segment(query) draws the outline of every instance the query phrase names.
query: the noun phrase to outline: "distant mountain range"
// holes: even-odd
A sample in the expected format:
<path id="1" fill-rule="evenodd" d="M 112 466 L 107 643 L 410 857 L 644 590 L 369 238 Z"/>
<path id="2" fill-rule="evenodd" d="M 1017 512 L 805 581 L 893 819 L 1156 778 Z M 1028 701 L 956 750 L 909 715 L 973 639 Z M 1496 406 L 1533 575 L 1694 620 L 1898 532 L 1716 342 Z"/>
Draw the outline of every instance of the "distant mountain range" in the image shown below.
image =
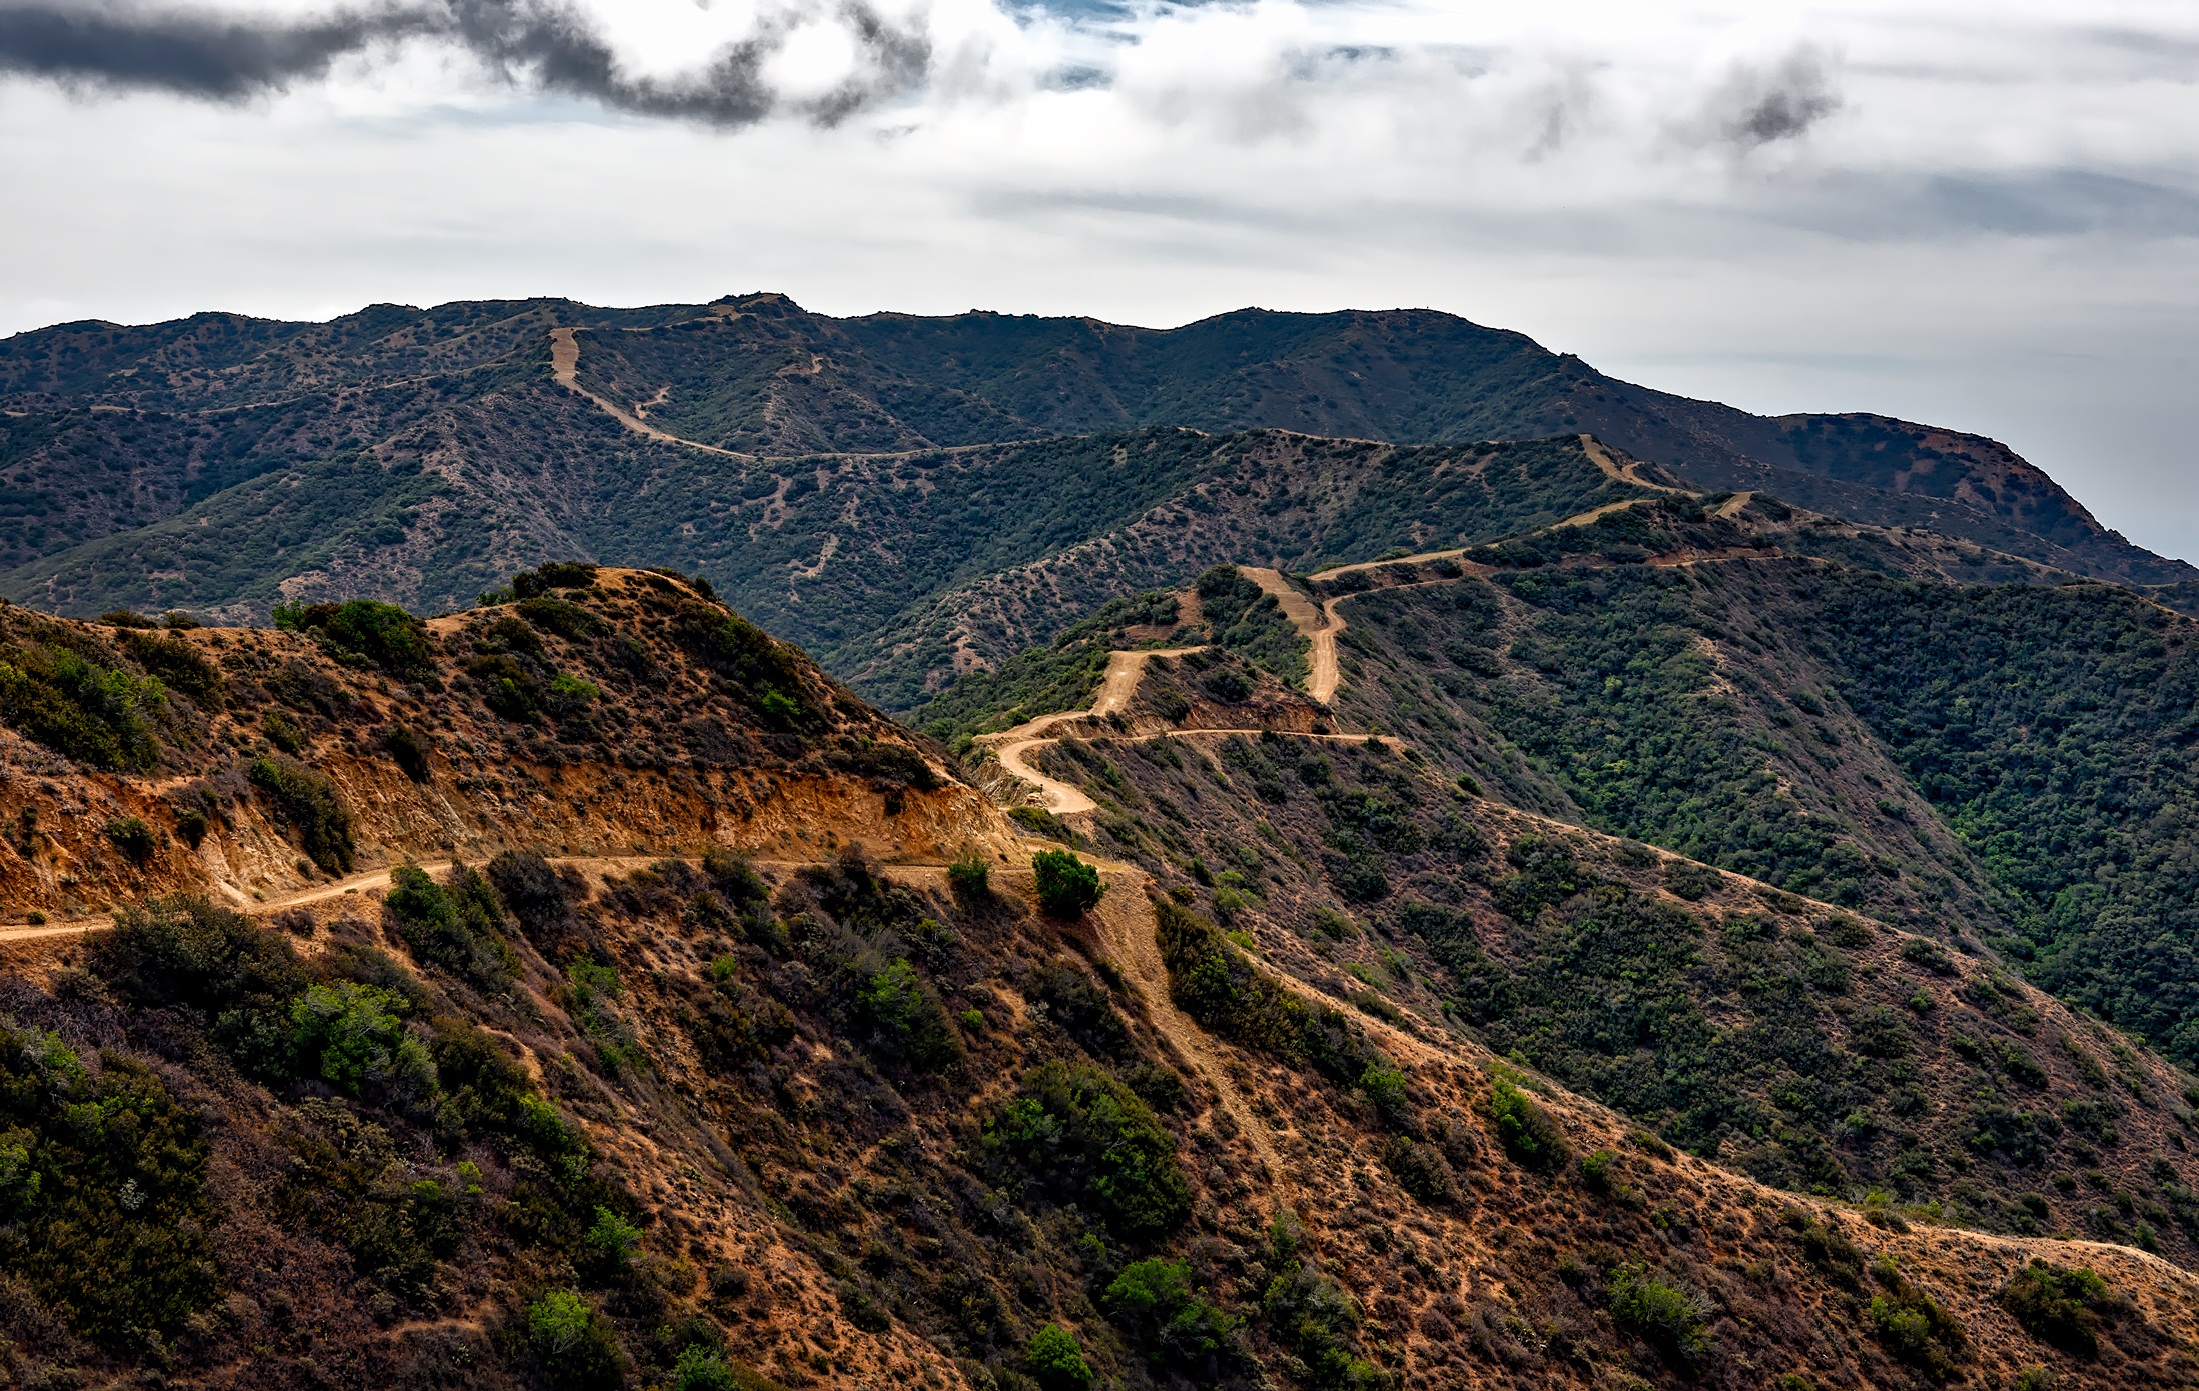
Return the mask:
<path id="1" fill-rule="evenodd" d="M 0 595 L 68 614 L 175 606 L 242 621 L 284 598 L 375 596 L 429 609 L 461 606 L 509 571 L 554 556 L 687 564 L 888 703 L 905 706 L 959 661 L 986 663 L 1075 616 L 1067 596 L 980 631 L 938 617 L 984 578 L 1091 545 L 1112 554 L 1131 530 L 1180 517 L 1185 543 L 1146 551 L 1177 568 L 1227 560 L 1298 567 L 1371 558 L 1399 543 L 1468 543 L 1548 521 L 1612 483 L 1585 472 L 1530 509 L 1413 512 L 1466 443 L 1591 435 L 1699 490 L 1756 490 L 1868 524 L 1925 528 L 2088 577 L 2159 587 L 2199 583 L 2199 570 L 2130 545 L 2038 469 L 1992 440 L 1870 415 L 1759 417 L 1622 383 L 1520 336 L 1426 310 L 1289 315 L 1248 309 L 1169 331 L 1002 314 L 830 318 L 765 293 L 698 305 L 610 311 L 558 300 L 377 307 L 320 325 L 207 314 L 143 328 L 80 322 L 0 341 Z M 1257 493 L 1261 514 L 1237 518 L 1216 546 L 1197 541 Z M 552 338 L 571 329 L 563 383 Z M 1409 536 L 1369 515 L 1412 522 Z"/>

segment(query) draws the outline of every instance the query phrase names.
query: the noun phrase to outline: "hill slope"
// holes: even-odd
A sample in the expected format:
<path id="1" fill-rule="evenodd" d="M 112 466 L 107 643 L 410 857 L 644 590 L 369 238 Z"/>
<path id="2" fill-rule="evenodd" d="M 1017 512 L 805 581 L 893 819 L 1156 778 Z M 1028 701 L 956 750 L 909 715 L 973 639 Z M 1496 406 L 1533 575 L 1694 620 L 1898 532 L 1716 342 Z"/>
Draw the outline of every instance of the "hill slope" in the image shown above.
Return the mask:
<path id="1" fill-rule="evenodd" d="M 1871 416 L 1798 416 L 1771 420 L 1622 384 L 1516 336 L 1433 313 L 1233 314 L 1170 331 L 1000 316 L 826 318 L 765 294 L 711 304 L 613 312 L 553 300 L 374 308 L 320 326 L 211 315 L 140 329 L 86 323 L 18 335 L 0 344 L 0 564 L 68 555 L 6 585 L 88 613 L 157 588 L 199 607 L 262 610 L 276 590 L 377 594 L 432 606 L 466 597 L 495 573 L 565 550 L 608 558 L 672 557 L 706 510 L 641 508 L 628 534 L 598 535 L 599 498 L 646 494 L 659 470 L 710 475 L 714 495 L 741 493 L 758 481 L 746 458 L 867 455 L 1156 427 L 1269 429 L 1412 444 L 1590 434 L 1710 489 L 1767 489 L 1815 508 L 1878 524 L 1923 526 L 2073 571 L 2138 584 L 2187 582 L 2192 569 L 2128 546 L 2039 471 L 1993 441 Z M 627 416 L 745 458 L 652 442 L 553 380 L 551 333 L 573 334 L 576 385 Z M 276 524 L 275 542 L 211 557 L 178 546 L 171 529 L 185 511 L 212 501 L 184 525 Z M 303 480 L 318 494 L 340 486 L 346 510 L 324 515 L 288 486 Z M 167 522 L 137 545 L 74 554 L 71 549 Z M 527 503 L 505 516 L 481 503 L 516 491 Z"/>
<path id="2" fill-rule="evenodd" d="M 2005 1385 L 2034 1365 L 2070 1386 L 2187 1385 L 2199 1370 L 2193 1277 L 2134 1249 L 1970 1231 L 1896 1208 L 1796 1197 L 1664 1146 L 1612 1112 L 1493 1057 L 1411 989 L 1377 1002 L 1290 939 L 1280 891 L 1251 956 L 1199 916 L 1202 888 L 1109 864 L 1097 906 L 1059 918 L 1038 912 L 1014 829 L 920 744 L 674 576 L 555 568 L 520 577 L 517 601 L 424 626 L 375 607 L 286 612 L 286 632 L 100 628 L 8 610 L 1 759 L 8 905 L 60 915 L 112 901 L 124 910 L 109 932 L 50 922 L 6 929 L 0 1050 L 0 1323 L 11 1376 L 28 1384 L 410 1387 L 1130 1386 L 1606 1386 L 1630 1380 L 1752 1389 L 1789 1372 L 1819 1386 L 1921 1385 L 1950 1374 Z M 2189 1155 L 2167 1146 L 2151 1190 L 2127 1193 L 2123 1154 L 2162 1135 L 2149 1113 L 2108 1160 L 2102 1204 L 2189 1189 Z M 1210 780 L 1210 834 L 1255 834 L 1266 803 Z M 1463 800 L 1456 813 L 1492 846 L 1517 849 L 1521 813 Z M 1701 910 L 1724 921 L 1750 890 L 1732 886 Z M 1921 983 L 1969 1028 L 1951 980 Z M 2056 1095 L 2091 1084 L 2048 1055 Z M 1583 862 L 1605 863 L 1615 843 L 1580 832 Z M 2099 1063 L 2158 1086 L 2157 1062 Z M 1823 913 L 1778 909 L 1790 934 Z"/>

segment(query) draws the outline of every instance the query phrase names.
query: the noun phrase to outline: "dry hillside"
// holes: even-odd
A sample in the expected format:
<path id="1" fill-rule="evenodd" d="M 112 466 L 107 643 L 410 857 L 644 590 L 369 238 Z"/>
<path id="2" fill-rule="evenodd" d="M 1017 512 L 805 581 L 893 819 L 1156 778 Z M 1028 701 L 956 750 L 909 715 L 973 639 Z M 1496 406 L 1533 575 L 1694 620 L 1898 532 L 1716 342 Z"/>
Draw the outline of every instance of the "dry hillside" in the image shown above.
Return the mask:
<path id="1" fill-rule="evenodd" d="M 1093 907 L 1041 909 L 1029 838 L 943 759 L 676 576 L 545 566 L 502 603 L 424 625 L 370 605 L 285 611 L 285 632 L 89 625 L 5 612 L 7 973 L 0 1050 L 0 1366 L 25 1386 L 582 1387 L 1591 1386 L 2191 1385 L 2199 1377 L 2192 1277 L 2130 1246 L 1974 1232 L 1910 1204 L 1797 1194 L 1691 1154 L 1486 1048 L 1426 985 L 1469 964 L 1335 926 L 1316 842 L 1306 736 L 1234 737 L 1273 769 L 1237 764 L 1226 733 L 1051 751 L 1106 807 L 1079 835 L 1118 837 Z M 1411 817 L 1423 840 L 1370 842 L 1382 874 L 1446 884 L 1496 960 L 1526 949 L 1494 934 L 1511 851 L 1576 835 L 1575 868 L 1659 911 L 1752 923 L 1771 975 L 1810 938 L 1848 962 L 1860 997 L 1916 975 L 1888 932 L 1845 947 L 1827 910 L 1721 877 L 1667 892 L 1698 869 L 1430 785 Z M 2052 1031 L 2102 1069 L 2154 1099 L 2123 1131 L 2190 1181 L 2170 1075 L 2012 988 L 1995 996 Z M 1412 755 L 1325 742 L 1311 758 L 1372 817 L 1411 775 Z M 1976 966 L 1915 978 L 1940 1021 L 1903 1026 L 1933 1049 L 1975 1008 Z M 1245 711 L 1300 709 L 1271 681 Z"/>

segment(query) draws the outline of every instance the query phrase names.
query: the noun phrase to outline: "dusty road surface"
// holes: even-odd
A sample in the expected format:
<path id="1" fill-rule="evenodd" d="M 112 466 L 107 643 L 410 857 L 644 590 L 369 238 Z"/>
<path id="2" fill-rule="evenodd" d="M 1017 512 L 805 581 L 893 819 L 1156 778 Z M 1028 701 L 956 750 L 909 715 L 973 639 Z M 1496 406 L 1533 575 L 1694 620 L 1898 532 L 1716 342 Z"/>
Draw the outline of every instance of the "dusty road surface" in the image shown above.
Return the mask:
<path id="1" fill-rule="evenodd" d="M 1342 623 L 1334 613 L 1334 600 L 1323 610 L 1317 610 L 1310 598 L 1293 586 L 1275 568 L 1239 567 L 1241 572 L 1255 581 L 1266 593 L 1275 598 L 1285 616 L 1309 643 L 1308 695 L 1319 704 L 1329 704 L 1340 680 L 1334 638 Z"/>
<path id="2" fill-rule="evenodd" d="M 662 430 L 609 400 L 586 389 L 577 380 L 579 352 L 576 329 L 568 327 L 551 330 L 553 378 L 561 385 L 590 401 L 629 430 L 656 441 L 678 445 L 731 458 L 748 458 L 740 453 L 685 439 Z M 665 393 L 660 391 L 656 400 L 661 402 Z"/>

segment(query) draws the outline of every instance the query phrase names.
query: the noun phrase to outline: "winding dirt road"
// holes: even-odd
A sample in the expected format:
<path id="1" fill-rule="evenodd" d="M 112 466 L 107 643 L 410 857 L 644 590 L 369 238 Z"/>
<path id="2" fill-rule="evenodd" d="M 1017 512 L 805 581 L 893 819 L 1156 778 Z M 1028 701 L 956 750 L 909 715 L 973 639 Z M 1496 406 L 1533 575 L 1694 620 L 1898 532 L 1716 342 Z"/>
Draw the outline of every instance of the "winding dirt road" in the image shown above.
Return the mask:
<path id="1" fill-rule="evenodd" d="M 567 327 L 550 330 L 553 377 L 561 385 L 588 400 L 629 430 L 658 442 L 673 444 L 731 458 L 746 459 L 750 456 L 676 436 L 650 424 L 644 419 L 580 385 L 577 378 L 579 351 L 576 328 Z M 656 400 L 661 401 L 665 393 L 660 391 Z"/>
<path id="2" fill-rule="evenodd" d="M 1126 709 L 1152 657 L 1177 657 L 1204 650 L 1205 645 L 1174 648 L 1112 651 L 1091 707 L 1039 716 L 1009 730 L 976 738 L 973 742 L 990 748 L 1005 771 L 1037 788 L 1044 806 L 1058 816 L 1096 810 L 1096 804 L 1078 789 L 1039 773 L 1022 756 L 1033 748 L 1057 741 L 1044 732 L 1061 723 L 1114 714 Z"/>
<path id="3" fill-rule="evenodd" d="M 1317 704 L 1330 704 L 1340 680 L 1334 637 L 1344 626 L 1334 611 L 1334 599 L 1318 611 L 1308 596 L 1292 585 L 1277 569 L 1260 567 L 1239 567 L 1241 573 L 1253 579 L 1265 593 L 1274 598 L 1282 612 L 1309 644 L 1307 693 Z"/>

